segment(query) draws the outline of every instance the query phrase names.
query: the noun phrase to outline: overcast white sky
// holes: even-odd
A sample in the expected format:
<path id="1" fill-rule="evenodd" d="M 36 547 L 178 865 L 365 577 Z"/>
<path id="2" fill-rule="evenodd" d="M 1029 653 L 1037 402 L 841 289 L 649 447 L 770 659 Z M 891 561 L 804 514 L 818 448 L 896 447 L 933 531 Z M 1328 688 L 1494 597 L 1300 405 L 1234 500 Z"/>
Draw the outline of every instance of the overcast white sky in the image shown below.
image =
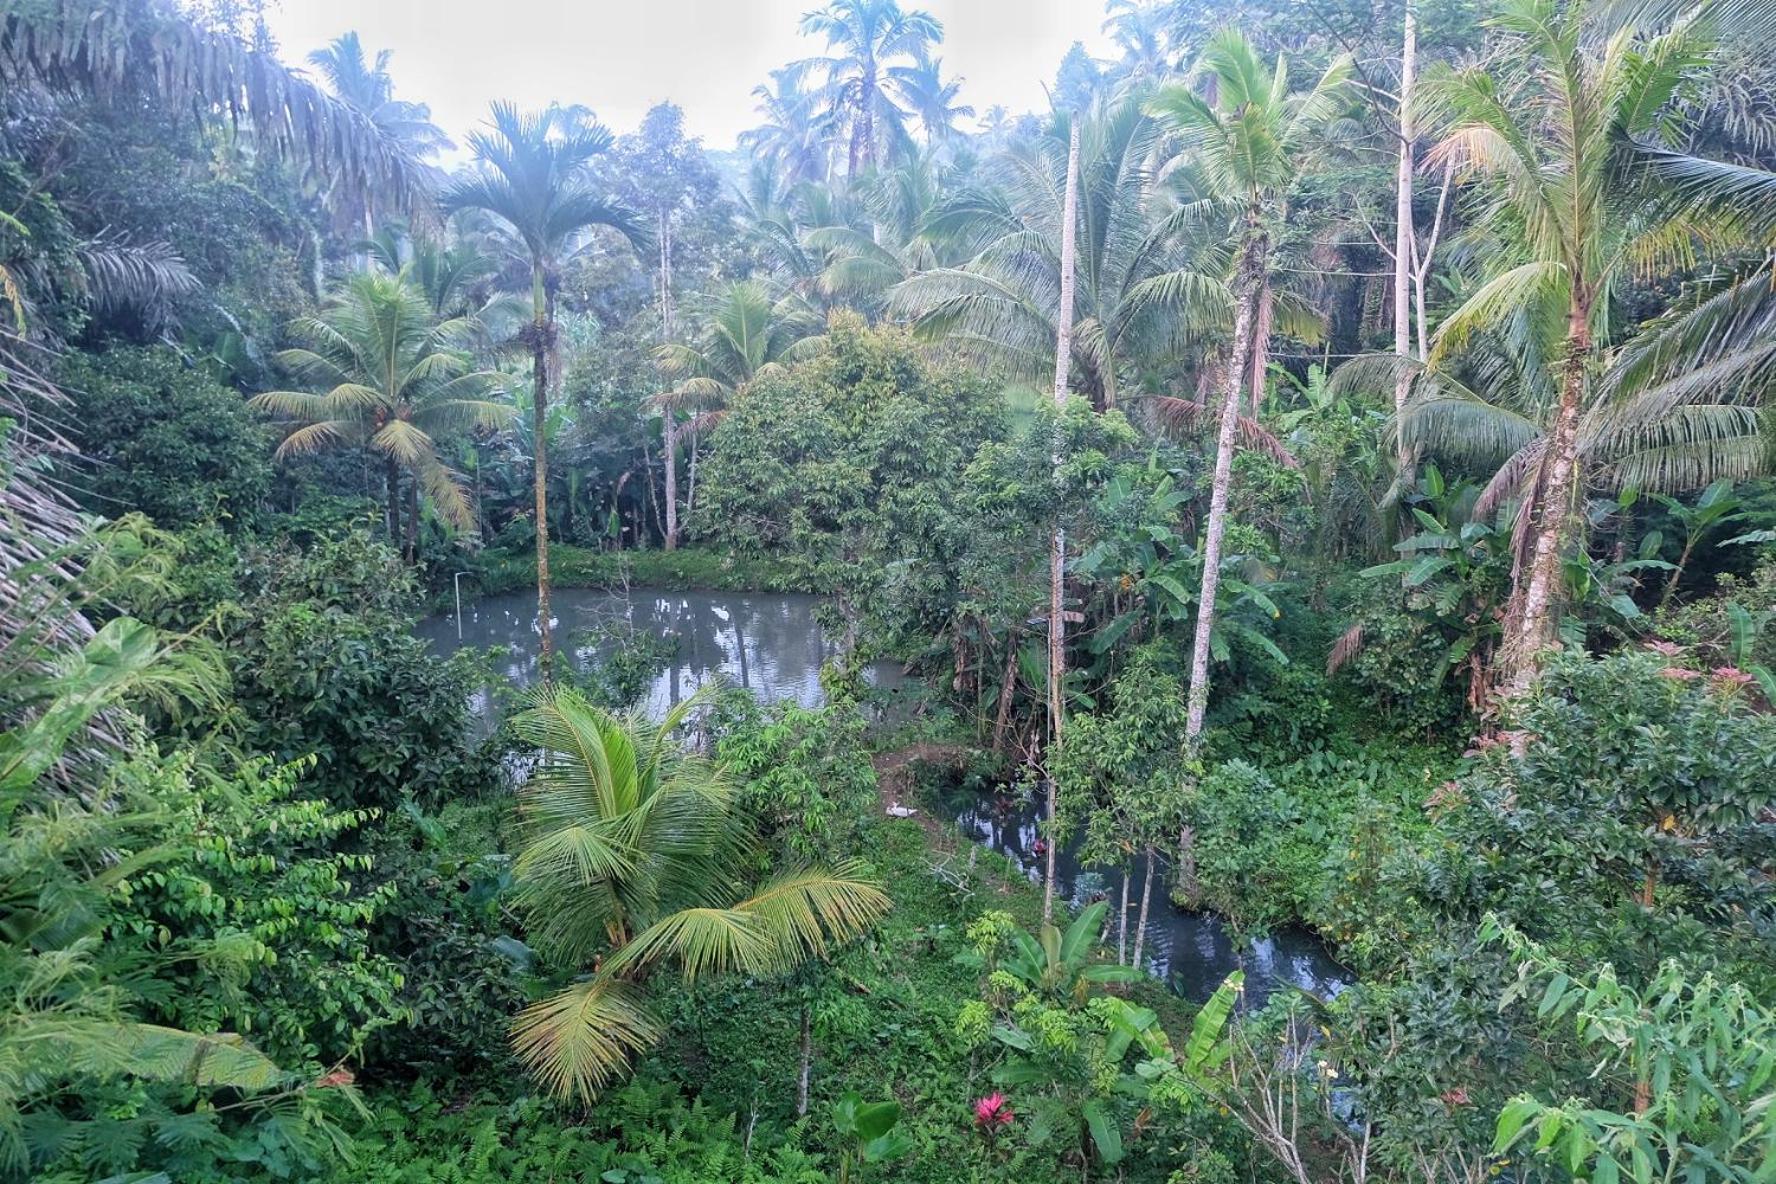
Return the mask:
<path id="1" fill-rule="evenodd" d="M 669 99 L 684 107 L 689 130 L 713 149 L 730 148 L 738 132 L 757 123 L 750 90 L 786 61 L 823 53 L 823 44 L 796 34 L 800 15 L 819 4 L 806 0 L 273 0 L 269 20 L 286 60 L 294 64 L 341 33 L 355 28 L 368 51 L 389 48 L 398 97 L 430 104 L 435 121 L 456 140 L 484 118 L 490 100 L 508 98 L 529 109 L 553 100 L 588 105 L 613 131 L 631 131 L 652 104 Z M 981 111 L 998 102 L 1017 112 L 1045 107 L 1044 89 L 1070 44 L 1079 39 L 1094 56 L 1112 56 L 1102 31 L 1103 0 L 907 0 L 944 22 L 946 38 L 939 51 L 946 73 L 964 77 L 963 101 Z"/>

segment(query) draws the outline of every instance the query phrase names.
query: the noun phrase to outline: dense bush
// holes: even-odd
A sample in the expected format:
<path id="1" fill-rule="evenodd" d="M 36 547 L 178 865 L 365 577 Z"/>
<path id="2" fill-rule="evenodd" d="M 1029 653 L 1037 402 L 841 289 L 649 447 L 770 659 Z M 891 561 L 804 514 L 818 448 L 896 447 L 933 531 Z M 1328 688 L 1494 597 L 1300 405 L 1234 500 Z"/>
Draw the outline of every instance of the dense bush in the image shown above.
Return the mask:
<path id="1" fill-rule="evenodd" d="M 448 663 L 431 656 L 428 643 L 411 636 L 418 600 L 411 576 L 391 550 L 366 535 L 355 533 L 319 541 L 302 550 L 285 543 L 250 550 L 242 556 L 242 600 L 225 621 L 226 647 L 235 677 L 235 694 L 227 722 L 251 748 L 286 760 L 314 756 L 313 785 L 335 804 L 391 810 L 409 796 L 426 805 L 483 792 L 499 783 L 496 767 L 474 755 L 466 688 L 476 684 L 467 658 Z"/>
<path id="2" fill-rule="evenodd" d="M 235 525 L 254 516 L 271 485 L 270 436 L 237 391 L 218 382 L 206 369 L 166 346 L 139 348 L 118 347 L 99 354 L 71 353 L 61 363 L 56 377 L 74 396 L 80 444 L 86 462 L 77 488 L 84 507 L 110 517 L 135 509 L 170 530 L 212 520 Z"/>

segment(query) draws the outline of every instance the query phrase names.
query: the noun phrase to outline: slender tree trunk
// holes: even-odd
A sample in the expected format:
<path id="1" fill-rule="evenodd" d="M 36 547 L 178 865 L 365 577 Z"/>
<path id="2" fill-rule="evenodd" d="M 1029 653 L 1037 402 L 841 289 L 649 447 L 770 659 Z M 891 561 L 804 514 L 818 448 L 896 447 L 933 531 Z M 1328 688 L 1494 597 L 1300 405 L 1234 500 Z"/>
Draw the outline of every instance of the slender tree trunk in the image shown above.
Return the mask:
<path id="1" fill-rule="evenodd" d="M 665 527 L 664 548 L 668 551 L 676 550 L 678 538 L 677 487 L 677 469 L 676 460 L 678 444 L 677 426 L 673 409 L 667 406 L 663 411 L 663 445 L 665 500 Z"/>
<path id="2" fill-rule="evenodd" d="M 993 733 L 992 749 L 996 752 L 1004 751 L 1005 737 L 1009 722 L 1015 688 L 1017 645 L 1016 631 L 1007 631 L 1007 651 Z"/>
<path id="3" fill-rule="evenodd" d="M 1667 579 L 1663 588 L 1659 602 L 1660 609 L 1666 607 L 1675 595 L 1692 553 L 1697 536 L 1692 532 L 1688 536 L 1679 558 Z M 1618 539 L 1621 549 L 1625 550 L 1625 538 Z"/>
<path id="4" fill-rule="evenodd" d="M 805 1002 L 801 1010 L 800 1030 L 800 1056 L 795 1113 L 799 1119 L 808 1113 L 811 1076 L 812 1052 L 811 1009 Z"/>
<path id="5" fill-rule="evenodd" d="M 1064 574 L 1066 544 L 1064 528 L 1057 519 L 1052 538 L 1050 561 L 1050 598 L 1048 628 L 1048 688 L 1050 736 L 1046 759 L 1046 847 L 1043 910 L 1044 924 L 1052 921 L 1056 868 L 1056 836 L 1057 786 L 1051 769 L 1061 741 L 1065 663 Z M 1057 312 L 1057 342 L 1053 394 L 1056 412 L 1051 457 L 1058 492 L 1062 460 L 1062 414 L 1067 400 L 1073 325 L 1077 206 L 1077 177 L 1080 147 L 1077 112 L 1070 118 L 1071 128 L 1063 212 L 1059 306 Z"/>
<path id="6" fill-rule="evenodd" d="M 1533 673 L 1540 654 L 1554 638 L 1555 598 L 1561 577 L 1562 554 L 1577 474 L 1577 428 L 1585 399 L 1592 342 L 1589 323 L 1590 293 L 1576 286 L 1569 314 L 1567 353 L 1563 366 L 1560 405 L 1527 512 L 1532 514 L 1533 541 L 1527 583 L 1523 585 L 1511 645 L 1506 654 L 1507 686 L 1520 691 Z"/>
<path id="7" fill-rule="evenodd" d="M 699 446 L 699 434 L 696 428 L 696 417 L 692 418 L 687 450 L 688 485 L 685 506 L 685 516 L 688 521 L 694 510 Z"/>
<path id="8" fill-rule="evenodd" d="M 398 551 L 402 545 L 399 470 L 397 463 L 393 456 L 385 456 L 385 474 L 387 509 L 387 521 L 391 548 Z"/>
<path id="9" fill-rule="evenodd" d="M 533 263 L 533 404 L 534 498 L 537 568 L 539 652 L 541 675 L 544 686 L 551 685 L 553 677 L 553 647 L 547 482 L 548 470 L 546 434 L 549 382 L 549 362 L 553 333 L 553 295 L 549 292 L 544 262 L 536 259 Z"/>
<path id="10" fill-rule="evenodd" d="M 405 560 L 410 567 L 417 563 L 418 530 L 420 513 L 417 474 L 411 474 L 407 486 L 407 513 L 405 525 Z"/>
<path id="11" fill-rule="evenodd" d="M 1236 432 L 1245 380 L 1250 359 L 1254 304 L 1264 271 L 1267 243 L 1254 211 L 1250 214 L 1235 287 L 1236 308 L 1233 347 L 1226 374 L 1226 392 L 1220 420 L 1209 513 L 1204 534 L 1201 583 L 1192 652 L 1192 666 L 1185 742 L 1193 748 L 1203 728 L 1209 689 L 1210 639 L 1213 627 Z"/>
<path id="12" fill-rule="evenodd" d="M 1411 330 L 1412 320 L 1411 287 L 1414 245 L 1413 196 L 1415 131 L 1412 104 L 1416 73 L 1417 28 L 1413 0 L 1405 0 L 1399 103 L 1399 129 L 1400 141 L 1397 178 L 1393 292 L 1395 353 L 1403 360 L 1411 357 Z M 1409 472 L 1414 462 L 1404 434 L 1398 427 L 1403 414 L 1411 384 L 1409 373 L 1403 365 L 1395 382 L 1394 401 L 1396 413 L 1396 462 L 1402 474 Z"/>
<path id="13" fill-rule="evenodd" d="M 1145 869 L 1134 946 L 1130 964 L 1140 970 L 1143 966 L 1142 957 L 1146 927 L 1148 922 L 1154 874 L 1155 853 L 1152 847 L 1148 846 L 1145 851 Z"/>
<path id="14" fill-rule="evenodd" d="M 1125 865 L 1123 871 L 1118 918 L 1117 937 L 1117 953 L 1118 965 L 1126 965 L 1126 948 L 1127 926 L 1132 869 Z"/>
<path id="15" fill-rule="evenodd" d="M 668 406 L 662 408 L 665 491 L 664 549 L 674 551 L 678 543 L 677 484 L 677 454 L 678 438 L 675 409 Z M 658 213 L 661 326 L 662 342 L 671 342 L 673 335 L 673 309 L 671 291 L 671 252 L 670 219 L 667 211 L 663 206 Z"/>

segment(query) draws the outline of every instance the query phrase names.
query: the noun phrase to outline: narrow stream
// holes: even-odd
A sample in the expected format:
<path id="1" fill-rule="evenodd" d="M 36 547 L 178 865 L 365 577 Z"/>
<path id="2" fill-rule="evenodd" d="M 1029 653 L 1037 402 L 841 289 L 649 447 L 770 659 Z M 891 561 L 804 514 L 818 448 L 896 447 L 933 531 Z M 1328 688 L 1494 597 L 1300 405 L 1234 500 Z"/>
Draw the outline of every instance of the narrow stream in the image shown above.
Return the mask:
<path id="1" fill-rule="evenodd" d="M 1325 1000 L 1334 996 L 1353 982 L 1350 972 L 1333 960 L 1318 936 L 1297 927 L 1281 929 L 1240 946 L 1219 917 L 1176 909 L 1163 894 L 1168 865 L 1157 866 L 1142 959 L 1146 969 L 1183 996 L 1199 1002 L 1207 999 L 1234 968 L 1246 971 L 1246 1003 L 1259 1007 L 1279 987 L 1294 986 Z M 1039 807 L 1034 803 L 958 790 L 941 797 L 936 804 L 967 837 L 1006 857 L 1032 882 L 1041 883 L 1046 856 L 1037 852 Z M 1097 898 L 1108 899 L 1113 919 L 1123 885 L 1120 870 L 1082 868 L 1070 847 L 1056 852 L 1057 893 L 1077 908 Z M 1127 946 L 1131 954 L 1137 925 L 1143 866 L 1131 869 Z M 1116 942 L 1113 924 L 1109 942 Z"/>
<path id="2" fill-rule="evenodd" d="M 558 644 L 577 669 L 586 670 L 628 633 L 673 636 L 679 641 L 669 664 L 654 677 L 644 700 L 648 712 L 661 714 L 718 674 L 768 701 L 792 700 L 809 707 L 822 702 L 819 668 L 836 650 L 814 619 L 819 598 L 806 595 L 559 589 L 552 597 Z M 1218 918 L 1174 909 L 1159 888 L 1164 870 L 1158 871 L 1142 958 L 1148 970 L 1190 999 L 1205 1000 L 1232 969 L 1246 970 L 1248 1002 L 1259 1004 L 1281 985 L 1293 985 L 1323 998 L 1335 995 L 1352 981 L 1312 933 L 1288 928 L 1239 947 Z M 445 657 L 462 647 L 503 647 L 495 671 L 513 685 L 528 686 L 537 679 L 535 592 L 496 595 L 465 604 L 460 625 L 453 612 L 426 619 L 415 631 Z M 1035 805 L 959 792 L 944 799 L 940 807 L 973 840 L 1009 858 L 1032 882 L 1041 880 L 1043 860 L 1034 850 L 1038 835 Z M 1081 868 L 1070 850 L 1056 853 L 1061 893 L 1077 906 L 1099 895 L 1116 903 L 1121 889 L 1120 872 Z M 878 663 L 864 673 L 876 685 L 893 686 L 904 679 L 896 663 Z M 485 689 L 476 695 L 476 709 L 491 727 L 492 701 Z M 1138 916 L 1139 868 L 1131 890 L 1130 929 Z"/>

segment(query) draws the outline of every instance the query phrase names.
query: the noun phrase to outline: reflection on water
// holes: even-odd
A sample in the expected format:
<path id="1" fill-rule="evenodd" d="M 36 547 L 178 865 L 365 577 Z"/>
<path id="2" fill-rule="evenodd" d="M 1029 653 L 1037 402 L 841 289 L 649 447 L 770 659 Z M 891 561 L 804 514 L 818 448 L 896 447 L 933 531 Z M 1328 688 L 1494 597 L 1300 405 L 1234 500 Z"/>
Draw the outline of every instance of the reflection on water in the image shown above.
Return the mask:
<path id="1" fill-rule="evenodd" d="M 753 595 L 632 589 L 628 592 L 557 588 L 552 595 L 557 647 L 584 671 L 615 645 L 611 633 L 676 637 L 678 645 L 666 668 L 654 677 L 644 703 L 650 713 L 661 714 L 716 674 L 767 701 L 792 700 L 809 707 L 821 703 L 818 675 L 822 663 L 837 651 L 813 618 L 818 597 L 793 594 Z M 535 592 L 501 594 L 464 604 L 460 643 L 454 612 L 425 619 L 415 631 L 445 657 L 460 648 L 506 647 L 495 668 L 516 686 L 534 684 L 538 670 Z M 866 681 L 890 686 L 901 677 L 897 665 L 881 662 L 865 670 Z M 476 710 L 486 714 L 487 695 L 477 695 Z"/>
<path id="2" fill-rule="evenodd" d="M 1167 981 L 1180 994 L 1197 1001 L 1206 1000 L 1233 969 L 1246 971 L 1246 1002 L 1257 1007 L 1280 986 L 1294 985 L 1322 998 L 1331 998 L 1351 983 L 1350 973 L 1334 961 L 1314 934 L 1297 928 L 1283 929 L 1238 949 L 1225 925 L 1213 915 L 1186 912 L 1172 906 L 1163 894 L 1166 870 L 1162 865 L 1157 871 L 1142 957 L 1148 972 Z M 1007 857 L 1030 881 L 1041 882 L 1045 858 L 1035 853 L 1039 814 L 1036 804 L 957 791 L 937 803 L 967 837 Z M 1072 850 L 1064 849 L 1056 855 L 1057 893 L 1076 907 L 1096 898 L 1108 898 L 1113 915 L 1121 893 L 1121 871 L 1080 868 Z M 1138 914 L 1142 868 L 1136 866 L 1130 888 L 1129 945 L 1131 951 Z"/>

